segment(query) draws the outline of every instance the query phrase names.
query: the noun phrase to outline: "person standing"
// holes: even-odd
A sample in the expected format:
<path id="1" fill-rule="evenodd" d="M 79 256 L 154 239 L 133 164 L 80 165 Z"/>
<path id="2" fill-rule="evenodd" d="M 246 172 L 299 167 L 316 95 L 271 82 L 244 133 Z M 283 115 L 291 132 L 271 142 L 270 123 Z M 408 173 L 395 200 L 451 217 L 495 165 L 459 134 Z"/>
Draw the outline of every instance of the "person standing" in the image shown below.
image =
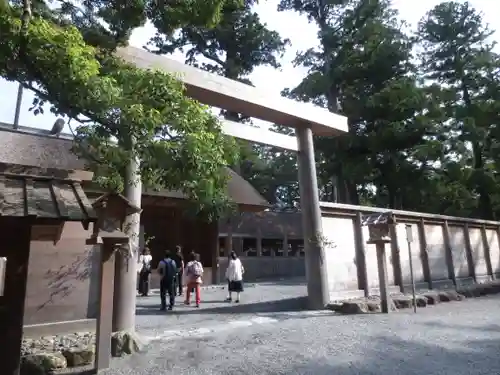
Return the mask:
<path id="1" fill-rule="evenodd" d="M 204 272 L 203 267 L 200 261 L 200 257 L 198 253 L 193 253 L 191 259 L 187 264 L 184 273 L 186 280 L 187 287 L 186 290 L 186 295 L 185 304 L 188 305 L 190 304 L 190 297 L 193 288 L 195 292 L 196 307 L 200 307 L 201 299 L 201 291 L 202 277 Z"/>
<path id="2" fill-rule="evenodd" d="M 176 263 L 177 268 L 176 281 L 176 287 L 178 290 L 178 295 L 182 297 L 183 291 L 183 274 L 185 265 L 184 264 L 184 260 L 181 246 L 177 245 L 179 246 L 176 246 L 176 253 L 174 256 L 174 260 Z"/>
<path id="3" fill-rule="evenodd" d="M 236 294 L 236 298 L 235 302 L 238 303 L 240 302 L 240 293 L 243 292 L 243 280 L 244 268 L 241 261 L 233 250 L 230 255 L 230 258 L 228 266 L 226 270 L 226 278 L 228 281 L 228 298 L 226 299 L 227 303 L 232 301 L 232 293 L 235 292 Z"/>
<path id="4" fill-rule="evenodd" d="M 161 276 L 160 287 L 161 310 L 163 311 L 166 310 L 166 295 L 168 292 L 169 298 L 169 303 L 168 310 L 172 310 L 175 304 L 175 279 L 177 272 L 177 266 L 169 250 L 168 249 L 165 253 L 164 259 L 161 260 L 158 267 L 158 271 Z"/>
<path id="5" fill-rule="evenodd" d="M 149 248 L 145 247 L 142 253 L 139 257 L 139 285 L 138 289 L 141 296 L 148 296 L 149 292 L 149 283 L 150 279 L 151 269 L 152 256 Z"/>

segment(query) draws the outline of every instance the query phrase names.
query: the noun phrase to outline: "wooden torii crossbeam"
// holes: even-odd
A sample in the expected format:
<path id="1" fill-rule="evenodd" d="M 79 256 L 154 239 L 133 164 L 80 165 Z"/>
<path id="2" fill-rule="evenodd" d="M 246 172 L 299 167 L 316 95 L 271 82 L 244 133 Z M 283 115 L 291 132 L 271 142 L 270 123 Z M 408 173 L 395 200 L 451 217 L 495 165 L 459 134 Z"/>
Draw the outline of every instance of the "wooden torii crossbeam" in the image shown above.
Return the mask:
<path id="1" fill-rule="evenodd" d="M 300 199 L 303 221 L 304 243 L 308 283 L 308 296 L 310 309 L 322 309 L 329 301 L 328 281 L 323 247 L 318 238 L 322 237 L 321 214 L 314 155 L 313 134 L 327 136 L 338 136 L 348 130 L 347 118 L 330 112 L 325 109 L 310 104 L 298 102 L 271 94 L 264 90 L 189 66 L 174 60 L 151 53 L 145 50 L 129 46 L 117 50 L 115 55 L 140 68 L 161 70 L 178 76 L 185 86 L 187 95 L 207 105 L 239 113 L 295 129 L 298 155 Z M 276 145 L 273 140 L 279 139 L 283 148 L 294 149 L 290 142 L 291 137 L 260 129 L 259 132 L 248 130 L 248 126 L 223 121 L 223 130 L 236 138 L 244 139 L 263 144 Z"/>

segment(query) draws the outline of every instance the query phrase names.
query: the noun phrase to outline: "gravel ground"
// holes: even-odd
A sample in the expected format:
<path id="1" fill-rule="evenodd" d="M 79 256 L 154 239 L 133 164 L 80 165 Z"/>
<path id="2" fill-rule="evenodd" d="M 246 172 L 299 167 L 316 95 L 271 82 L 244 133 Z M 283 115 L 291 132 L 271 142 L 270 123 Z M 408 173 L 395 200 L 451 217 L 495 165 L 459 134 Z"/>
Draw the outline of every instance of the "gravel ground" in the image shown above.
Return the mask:
<path id="1" fill-rule="evenodd" d="M 292 313 L 251 311 L 231 316 L 230 312 L 215 314 L 219 319 L 219 329 L 200 329 L 181 337 L 164 337 L 150 343 L 147 352 L 120 359 L 113 359 L 112 368 L 102 373 L 108 375 L 139 375 L 172 373 L 177 375 L 232 374 L 251 375 L 261 374 L 362 375 L 380 375 L 461 374 L 491 375 L 500 373 L 500 326 L 498 322 L 498 311 L 500 304 L 500 295 L 444 304 L 419 310 L 417 315 L 407 310 L 389 315 L 376 315 L 341 316 L 328 313 L 314 313 L 300 312 Z M 172 317 L 164 317 L 168 322 L 173 322 Z"/>
<path id="2" fill-rule="evenodd" d="M 210 289 L 202 291 L 202 303 L 200 309 L 190 306 L 183 306 L 183 297 L 176 297 L 176 306 L 173 312 L 159 312 L 160 300 L 158 294 L 147 297 L 137 297 L 136 322 L 138 331 L 147 336 L 154 336 L 166 330 L 179 329 L 186 327 L 191 327 L 205 326 L 212 323 L 216 324 L 222 321 L 249 317 L 256 313 L 280 311 L 302 310 L 306 302 L 307 290 L 305 283 L 301 280 L 290 280 L 286 281 L 265 282 L 245 288 L 239 304 L 229 304 L 224 301 L 227 296 L 227 289 Z"/>

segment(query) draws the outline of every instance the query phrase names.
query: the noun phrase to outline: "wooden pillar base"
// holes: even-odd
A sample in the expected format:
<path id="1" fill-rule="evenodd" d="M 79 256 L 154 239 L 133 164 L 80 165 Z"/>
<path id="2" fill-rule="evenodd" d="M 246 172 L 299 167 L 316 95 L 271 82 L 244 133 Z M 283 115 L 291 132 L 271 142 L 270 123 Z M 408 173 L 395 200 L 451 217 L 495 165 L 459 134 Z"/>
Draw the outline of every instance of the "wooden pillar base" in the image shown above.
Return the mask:
<path id="1" fill-rule="evenodd" d="M 381 303 L 381 309 L 382 313 L 390 313 L 390 298 L 388 294 L 388 286 L 387 267 L 387 263 L 385 251 L 385 244 L 389 242 L 386 241 L 372 241 L 376 245 L 377 259 L 378 272 L 379 284 Z"/>

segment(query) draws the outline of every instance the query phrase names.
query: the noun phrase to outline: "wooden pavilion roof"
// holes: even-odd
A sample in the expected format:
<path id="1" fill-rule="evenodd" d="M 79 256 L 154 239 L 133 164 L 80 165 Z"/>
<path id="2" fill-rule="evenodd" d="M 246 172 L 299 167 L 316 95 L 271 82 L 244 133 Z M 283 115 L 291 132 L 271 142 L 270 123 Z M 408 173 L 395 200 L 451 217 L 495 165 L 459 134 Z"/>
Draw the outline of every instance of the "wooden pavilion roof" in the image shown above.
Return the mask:
<path id="1" fill-rule="evenodd" d="M 0 217 L 32 217 L 38 219 L 54 219 L 60 221 L 79 221 L 85 223 L 94 222 L 98 219 L 96 213 L 89 201 L 80 184 L 82 179 L 88 178 L 88 172 L 82 171 L 68 171 L 5 163 L 0 162 Z"/>

